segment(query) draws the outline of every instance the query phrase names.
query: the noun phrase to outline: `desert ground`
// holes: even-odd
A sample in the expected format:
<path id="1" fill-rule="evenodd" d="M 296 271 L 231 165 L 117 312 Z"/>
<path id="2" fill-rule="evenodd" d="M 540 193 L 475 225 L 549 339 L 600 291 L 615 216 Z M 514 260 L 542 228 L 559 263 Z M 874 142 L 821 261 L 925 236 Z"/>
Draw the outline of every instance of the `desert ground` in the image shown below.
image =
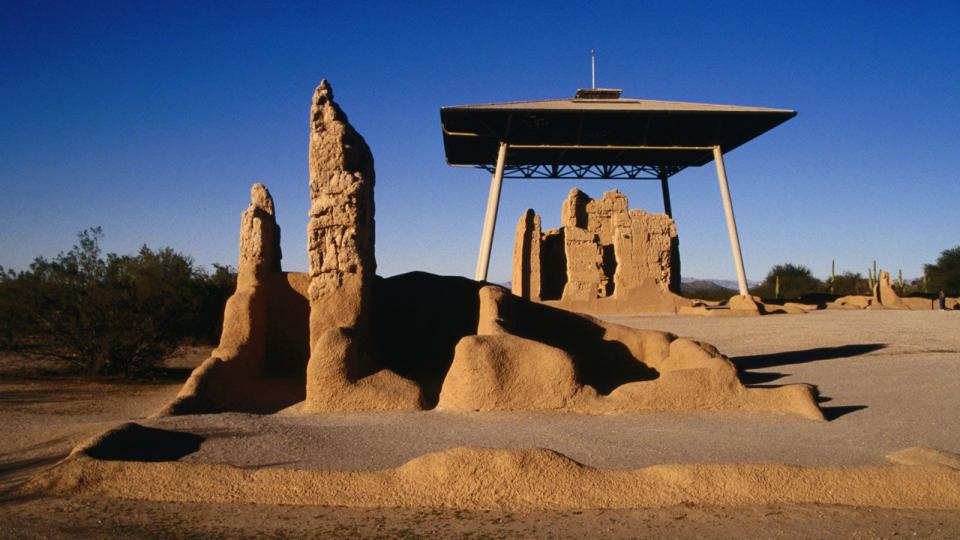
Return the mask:
<path id="1" fill-rule="evenodd" d="M 230 464 L 248 469 L 266 468 L 371 470 L 395 467 L 422 454 L 452 447 L 551 448 L 586 465 L 616 470 L 671 463 L 782 463 L 804 465 L 882 465 L 886 454 L 909 447 L 932 447 L 960 454 L 956 416 L 960 408 L 960 312 L 856 311 L 821 311 L 806 314 L 745 318 L 674 316 L 607 317 L 610 322 L 666 331 L 711 343 L 736 363 L 746 384 L 773 385 L 799 382 L 817 385 L 827 423 L 785 415 L 753 413 L 670 413 L 599 416 L 547 413 L 454 413 L 434 411 L 301 416 L 232 414 L 146 418 L 174 396 L 181 384 L 175 377 L 149 384 L 50 377 L 15 356 L 0 360 L 0 419 L 8 435 L 0 440 L 0 485 L 6 493 L 0 506 L 0 536 L 7 538 L 92 537 L 463 537 L 486 538 L 539 537 L 794 537 L 887 538 L 909 536 L 952 538 L 960 535 L 960 512 L 785 504 L 727 507 L 689 505 L 632 510 L 537 511 L 318 507 L 224 503 L 152 502 L 120 498 L 19 496 L 15 487 L 63 458 L 79 441 L 124 421 L 200 435 L 200 448 L 178 459 L 185 462 Z M 185 379 L 187 368 L 204 357 L 203 350 L 170 361 L 171 372 Z"/>

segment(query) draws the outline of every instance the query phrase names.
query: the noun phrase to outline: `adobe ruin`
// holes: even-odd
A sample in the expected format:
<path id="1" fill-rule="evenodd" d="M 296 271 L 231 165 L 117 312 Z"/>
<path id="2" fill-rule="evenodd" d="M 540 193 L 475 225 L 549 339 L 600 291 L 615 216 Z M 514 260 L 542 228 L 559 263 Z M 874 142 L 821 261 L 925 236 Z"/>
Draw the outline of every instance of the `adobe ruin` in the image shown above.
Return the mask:
<path id="1" fill-rule="evenodd" d="M 541 231 L 541 218 L 531 209 L 527 210 L 518 222 L 514 250 L 512 292 L 529 300 L 551 302 L 566 308 L 591 312 L 677 311 L 679 307 L 693 304 L 676 294 L 680 289 L 680 268 L 679 243 L 675 222 L 667 214 L 655 214 L 629 208 L 627 197 L 616 189 L 606 192 L 600 200 L 593 199 L 575 187 L 562 205 L 560 228 Z"/>
<path id="2" fill-rule="evenodd" d="M 375 275 L 374 167 L 371 151 L 333 99 L 332 89 L 324 80 L 314 93 L 310 119 L 310 207 L 308 229 L 309 272 L 283 272 L 280 266 L 279 228 L 268 189 L 256 183 L 251 192 L 251 204 L 241 217 L 239 275 L 236 293 L 228 300 L 220 344 L 192 374 L 176 398 L 159 415 L 237 411 L 300 414 L 328 412 L 441 409 L 453 411 L 509 410 L 549 410 L 596 414 L 675 410 L 741 410 L 788 412 L 812 419 L 824 419 L 810 386 L 797 384 L 773 388 L 749 388 L 743 385 L 733 364 L 713 347 L 667 333 L 625 327 L 517 297 L 502 287 L 468 279 L 414 272 L 384 279 Z M 668 291 L 676 279 L 670 259 L 676 253 L 675 230 L 670 219 L 627 210 L 626 198 L 613 191 L 598 202 L 574 193 L 565 211 L 564 258 L 582 262 L 582 271 L 564 285 L 573 299 L 596 300 L 586 293 L 606 286 L 615 299 L 651 298 L 674 306 L 678 297 Z M 618 266 L 602 266 L 603 246 L 611 246 Z"/>

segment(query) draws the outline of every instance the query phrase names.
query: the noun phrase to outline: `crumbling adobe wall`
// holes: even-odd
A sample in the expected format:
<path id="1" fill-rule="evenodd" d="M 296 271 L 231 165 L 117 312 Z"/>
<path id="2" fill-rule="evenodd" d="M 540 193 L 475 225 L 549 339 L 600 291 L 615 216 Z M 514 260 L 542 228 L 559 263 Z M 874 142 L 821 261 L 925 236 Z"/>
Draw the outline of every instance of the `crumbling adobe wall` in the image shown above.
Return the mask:
<path id="1" fill-rule="evenodd" d="M 295 403 L 303 398 L 303 370 L 306 364 L 306 324 L 297 325 L 289 319 L 305 312 L 306 299 L 297 291 L 297 274 L 281 273 L 280 229 L 276 222 L 274 202 L 267 188 L 257 182 L 251 189 L 251 202 L 241 219 L 237 288 L 225 305 L 223 328 L 219 345 L 203 363 L 194 371 L 177 396 L 160 414 L 183 414 L 235 410 L 257 412 L 275 410 Z M 286 322 L 282 335 L 272 334 L 278 323 Z"/>
<path id="2" fill-rule="evenodd" d="M 311 342 L 315 342 L 323 332 L 332 327 L 366 328 L 369 324 L 372 281 L 375 274 L 374 173 L 372 154 L 364 140 L 349 123 L 343 111 L 334 103 L 332 89 L 325 80 L 315 89 L 310 116 L 309 168 L 311 203 L 307 233 L 310 283 L 309 292 L 311 311 Z"/>
<path id="3" fill-rule="evenodd" d="M 873 289 L 873 298 L 875 303 L 887 309 L 910 309 L 897 293 L 894 287 L 889 273 L 885 271 L 880 271 Z"/>
<path id="4" fill-rule="evenodd" d="M 521 218 L 517 228 L 514 249 L 514 260 L 519 262 L 514 265 L 513 271 L 512 282 L 519 295 L 528 298 L 540 298 L 541 292 L 541 252 L 542 236 L 540 216 L 535 213 L 532 209 L 528 209 Z"/>
<path id="5" fill-rule="evenodd" d="M 616 255 L 616 268 L 614 274 L 614 295 L 628 297 L 631 290 L 645 283 L 655 284 L 659 289 L 674 291 L 679 290 L 676 286 L 679 280 L 679 269 L 678 242 L 675 224 L 672 219 L 663 214 L 650 214 L 633 208 L 628 212 L 617 215 L 614 226 L 614 232 L 612 240 L 613 250 Z"/>
<path id="6" fill-rule="evenodd" d="M 513 268 L 513 292 L 519 296 L 540 301 L 559 301 L 563 306 L 586 311 L 674 310 L 687 302 L 672 292 L 679 290 L 679 245 L 675 224 L 669 216 L 629 209 L 627 197 L 617 190 L 606 192 L 601 199 L 593 199 L 575 187 L 561 206 L 561 228 L 541 232 L 539 215 L 528 209 L 517 226 Z M 562 256 L 558 256 L 557 244 L 562 242 Z"/>
<path id="7" fill-rule="evenodd" d="M 564 227 L 564 252 L 566 263 L 566 282 L 563 289 L 562 299 L 569 301 L 591 300 L 595 298 L 606 296 L 607 277 L 603 273 L 601 246 L 596 242 L 596 235 L 584 229 L 575 227 Z"/>
<path id="8" fill-rule="evenodd" d="M 223 338 L 211 357 L 195 370 L 174 402 L 160 414 L 236 411 L 305 413 L 440 408 L 469 411 L 491 409 L 563 410 L 597 414 L 645 410 L 740 409 L 791 412 L 812 418 L 821 418 L 809 387 L 795 384 L 778 389 L 745 389 L 731 363 L 713 348 L 668 334 L 619 326 L 514 296 L 504 289 L 467 279 L 419 273 L 383 279 L 375 277 L 373 184 L 374 172 L 371 151 L 334 102 L 329 84 L 322 82 L 314 94 L 310 122 L 310 208 L 308 231 L 309 273 L 280 272 L 279 234 L 272 199 L 264 186 L 255 185 L 242 220 L 238 286 L 226 306 Z M 644 213 L 627 211 L 626 199 L 614 191 L 597 202 L 576 191 L 567 202 L 566 227 L 542 233 L 537 215 L 529 211 L 521 223 L 519 258 L 540 256 L 542 296 L 559 291 L 579 278 L 594 301 L 613 281 L 615 301 L 627 276 L 648 276 L 617 269 L 627 260 L 660 265 L 667 242 L 655 243 L 656 256 L 641 256 L 638 238 L 676 233 L 672 227 L 651 228 Z M 643 301 L 673 302 L 661 267 L 652 278 L 639 277 Z M 561 260 L 563 281 L 542 272 Z M 604 257 L 613 245 L 616 269 Z M 524 286 L 531 296 L 536 290 L 534 280 Z"/>
<path id="9" fill-rule="evenodd" d="M 420 391 L 416 385 L 381 367 L 374 357 L 372 317 L 372 308 L 375 273 L 374 170 L 373 157 L 365 141 L 349 123 L 345 114 L 334 101 L 332 87 L 323 80 L 314 92 L 310 116 L 309 164 L 311 203 L 308 231 L 310 323 L 310 360 L 308 364 L 305 411 L 345 410 L 415 409 L 420 407 Z"/>

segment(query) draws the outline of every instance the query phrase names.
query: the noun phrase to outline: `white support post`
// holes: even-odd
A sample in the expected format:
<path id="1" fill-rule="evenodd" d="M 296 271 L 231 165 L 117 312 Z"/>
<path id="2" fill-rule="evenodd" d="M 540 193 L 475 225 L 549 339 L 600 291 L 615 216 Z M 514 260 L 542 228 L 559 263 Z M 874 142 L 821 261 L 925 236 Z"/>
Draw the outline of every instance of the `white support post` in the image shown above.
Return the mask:
<path id="1" fill-rule="evenodd" d="M 736 268 L 739 291 L 740 296 L 749 296 L 742 255 L 732 204 L 721 150 L 720 146 L 714 146 L 713 151 L 725 214 L 727 227 L 734 261 Z"/>
<path id="2" fill-rule="evenodd" d="M 483 229 L 475 275 L 476 281 L 486 281 L 488 273 L 489 262 L 494 234 L 502 185 L 506 154 L 508 146 L 506 142 L 501 142 L 499 148 L 495 170 L 490 185 Z"/>

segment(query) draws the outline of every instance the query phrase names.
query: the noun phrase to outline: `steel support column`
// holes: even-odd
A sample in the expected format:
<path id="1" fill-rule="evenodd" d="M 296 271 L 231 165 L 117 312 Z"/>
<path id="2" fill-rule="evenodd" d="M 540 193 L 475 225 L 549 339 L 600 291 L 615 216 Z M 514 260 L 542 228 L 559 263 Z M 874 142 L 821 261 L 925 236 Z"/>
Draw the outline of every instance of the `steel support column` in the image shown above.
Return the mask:
<path id="1" fill-rule="evenodd" d="M 713 151 L 725 214 L 728 233 L 737 274 L 739 294 L 745 296 L 749 295 L 739 239 L 729 189 L 722 153 L 720 146 L 714 146 Z"/>
<path id="2" fill-rule="evenodd" d="M 672 210 L 669 187 L 668 181 L 668 177 L 664 176 L 660 177 L 663 199 L 664 212 L 667 216 L 672 218 Z"/>
<path id="3" fill-rule="evenodd" d="M 494 234 L 502 185 L 506 154 L 508 147 L 507 142 L 500 142 L 496 165 L 490 185 L 483 229 L 475 275 L 476 281 L 486 281 L 488 273 L 489 262 Z"/>

